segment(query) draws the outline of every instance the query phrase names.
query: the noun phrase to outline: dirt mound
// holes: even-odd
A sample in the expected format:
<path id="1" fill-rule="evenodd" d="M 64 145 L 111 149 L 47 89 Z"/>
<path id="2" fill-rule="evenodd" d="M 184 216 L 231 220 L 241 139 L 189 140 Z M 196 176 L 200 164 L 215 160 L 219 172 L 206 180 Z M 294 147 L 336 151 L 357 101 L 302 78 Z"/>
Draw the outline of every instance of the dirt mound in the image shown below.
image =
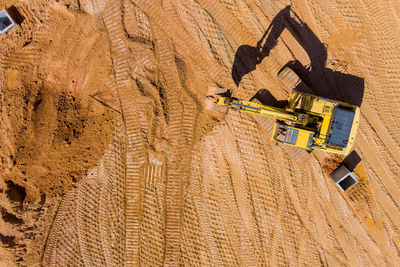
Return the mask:
<path id="1" fill-rule="evenodd" d="M 113 111 L 101 99 L 110 95 L 110 91 L 104 86 L 111 65 L 106 34 L 98 28 L 95 19 L 82 14 L 74 13 L 60 5 L 32 4 L 32 10 L 26 3 L 18 2 L 15 7 L 25 16 L 21 26 L 3 38 L 8 48 L 2 56 L 2 63 L 6 68 L 2 82 L 1 107 L 1 128 L 4 133 L 1 138 L 1 182 L 2 224 L 2 242 L 6 245 L 14 248 L 14 260 L 27 263 L 39 261 L 48 227 L 51 223 L 62 194 L 72 188 L 99 160 L 108 146 L 113 128 Z M 43 8 L 45 21 L 40 23 L 41 16 L 35 15 L 35 8 Z"/>

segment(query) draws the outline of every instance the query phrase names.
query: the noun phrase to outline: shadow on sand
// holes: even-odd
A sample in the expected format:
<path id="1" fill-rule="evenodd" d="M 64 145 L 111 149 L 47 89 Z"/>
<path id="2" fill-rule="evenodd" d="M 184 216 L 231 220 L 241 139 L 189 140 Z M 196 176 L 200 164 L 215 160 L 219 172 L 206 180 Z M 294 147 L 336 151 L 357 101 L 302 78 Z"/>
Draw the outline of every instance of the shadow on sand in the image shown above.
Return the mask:
<path id="1" fill-rule="evenodd" d="M 232 78 L 237 86 L 239 85 L 244 75 L 245 75 L 256 69 L 256 66 L 261 63 L 264 58 L 270 55 L 270 51 L 278 44 L 278 39 L 285 28 L 287 29 L 306 52 L 310 60 L 310 65 L 304 66 L 299 60 L 290 61 L 286 65 L 296 72 L 299 77 L 311 88 L 312 92 L 304 92 L 359 106 L 361 105 L 364 92 L 364 79 L 353 75 L 343 73 L 326 67 L 327 63 L 327 48 L 318 38 L 306 24 L 292 11 L 290 6 L 287 6 L 278 13 L 274 18 L 265 33 L 255 47 L 247 45 L 242 45 L 237 49 L 232 70 Z"/>
<path id="2" fill-rule="evenodd" d="M 22 15 L 14 5 L 13 5 L 7 9 L 7 13 L 9 14 L 16 24 L 21 25 L 21 24 L 25 19 L 24 15 L 23 17 Z"/>
<path id="3" fill-rule="evenodd" d="M 361 161 L 361 158 L 355 150 L 354 150 L 343 160 L 343 164 L 351 171 L 353 171 L 356 167 Z"/>

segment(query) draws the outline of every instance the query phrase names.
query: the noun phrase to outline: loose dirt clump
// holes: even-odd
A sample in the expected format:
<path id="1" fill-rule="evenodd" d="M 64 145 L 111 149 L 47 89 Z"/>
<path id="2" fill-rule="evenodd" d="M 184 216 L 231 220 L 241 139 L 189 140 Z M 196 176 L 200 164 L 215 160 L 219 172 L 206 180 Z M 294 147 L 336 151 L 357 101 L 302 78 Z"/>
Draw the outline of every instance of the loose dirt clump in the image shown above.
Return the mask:
<path id="1" fill-rule="evenodd" d="M 6 181 L 7 188 L 6 192 L 5 190 L 7 196 L 12 202 L 20 204 L 22 208 L 22 206 L 23 202 L 26 196 L 26 191 L 24 187 L 18 185 L 13 183 L 13 181 L 9 180 Z"/>
<path id="2" fill-rule="evenodd" d="M 58 195 L 76 182 L 96 163 L 107 145 L 112 126 L 112 117 L 111 113 L 94 100 L 89 100 L 86 105 L 82 104 L 82 100 L 77 97 L 65 92 L 61 93 L 56 97 L 44 92 L 39 103 L 37 96 L 27 105 L 31 106 L 30 111 L 25 114 L 24 124 L 17 133 L 15 143 L 16 153 L 13 157 L 14 168 L 21 172 L 18 180 L 32 184 L 39 188 L 49 196 Z"/>
<path id="3" fill-rule="evenodd" d="M 344 157 L 344 156 L 336 154 L 328 156 L 324 159 L 324 162 L 322 166 L 322 168 L 327 175 L 330 175 L 334 170 L 338 168 L 343 161 Z"/>

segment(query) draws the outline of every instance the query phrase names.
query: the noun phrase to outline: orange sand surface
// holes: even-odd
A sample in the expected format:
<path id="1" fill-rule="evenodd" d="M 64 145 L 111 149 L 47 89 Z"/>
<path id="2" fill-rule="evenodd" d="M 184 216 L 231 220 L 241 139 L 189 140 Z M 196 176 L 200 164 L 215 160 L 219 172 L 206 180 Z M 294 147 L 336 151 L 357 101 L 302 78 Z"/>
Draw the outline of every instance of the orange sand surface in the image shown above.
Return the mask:
<path id="1" fill-rule="evenodd" d="M 0 266 L 160 266 L 397 266 L 400 258 L 400 35 L 400 2 L 395 0 L 314 1 L 310 0 L 34 0 L 0 0 L 0 10 L 7 7 L 20 21 L 20 25 L 0 38 Z M 317 95 L 361 106 L 361 121 L 354 149 L 362 161 L 353 169 L 360 183 L 342 194 L 328 176 L 344 158 L 315 150 L 301 166 L 281 147 L 271 141 L 269 135 L 253 117 L 233 111 L 219 117 L 205 109 L 204 100 L 209 86 L 231 88 L 236 98 L 251 99 L 261 88 L 268 92 L 267 105 L 279 105 L 288 100 L 291 92 L 276 75 L 285 66 L 290 66 Z"/>

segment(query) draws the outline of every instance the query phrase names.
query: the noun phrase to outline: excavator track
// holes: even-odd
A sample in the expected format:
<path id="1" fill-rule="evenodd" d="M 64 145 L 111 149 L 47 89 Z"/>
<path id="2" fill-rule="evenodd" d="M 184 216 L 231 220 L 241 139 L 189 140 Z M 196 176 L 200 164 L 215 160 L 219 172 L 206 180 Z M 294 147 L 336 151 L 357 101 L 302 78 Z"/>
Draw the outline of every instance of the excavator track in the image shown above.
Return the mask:
<path id="1" fill-rule="evenodd" d="M 302 92 L 306 93 L 313 94 L 313 90 L 305 83 L 301 80 L 297 74 L 289 67 L 284 67 L 278 74 L 278 76 L 282 82 L 292 93 L 297 92 Z"/>
<path id="2" fill-rule="evenodd" d="M 288 89 L 293 92 L 295 89 L 296 91 L 297 86 L 302 83 L 301 79 L 298 76 L 293 70 L 288 67 L 284 67 L 278 74 L 278 76 Z"/>

